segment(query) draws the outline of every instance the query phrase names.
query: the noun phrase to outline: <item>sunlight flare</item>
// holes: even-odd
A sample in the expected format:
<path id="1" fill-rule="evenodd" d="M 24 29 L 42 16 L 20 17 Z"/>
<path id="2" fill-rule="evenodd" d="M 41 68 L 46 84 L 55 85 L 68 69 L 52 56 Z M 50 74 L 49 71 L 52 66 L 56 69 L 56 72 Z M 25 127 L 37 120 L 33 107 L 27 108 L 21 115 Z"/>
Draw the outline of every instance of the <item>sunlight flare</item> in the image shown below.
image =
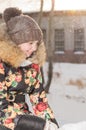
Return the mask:
<path id="1" fill-rule="evenodd" d="M 86 0 L 55 0 L 55 10 L 86 10 Z"/>

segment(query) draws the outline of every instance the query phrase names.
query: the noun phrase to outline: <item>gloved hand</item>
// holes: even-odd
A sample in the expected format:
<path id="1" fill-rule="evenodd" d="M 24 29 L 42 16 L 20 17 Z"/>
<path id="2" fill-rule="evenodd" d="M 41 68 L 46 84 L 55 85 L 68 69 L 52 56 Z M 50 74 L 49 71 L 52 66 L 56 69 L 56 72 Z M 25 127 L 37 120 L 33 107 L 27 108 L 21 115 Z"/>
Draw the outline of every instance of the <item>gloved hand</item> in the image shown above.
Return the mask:
<path id="1" fill-rule="evenodd" d="M 58 128 L 56 124 L 50 121 L 46 121 L 46 126 L 45 124 L 44 130 L 58 130 Z"/>

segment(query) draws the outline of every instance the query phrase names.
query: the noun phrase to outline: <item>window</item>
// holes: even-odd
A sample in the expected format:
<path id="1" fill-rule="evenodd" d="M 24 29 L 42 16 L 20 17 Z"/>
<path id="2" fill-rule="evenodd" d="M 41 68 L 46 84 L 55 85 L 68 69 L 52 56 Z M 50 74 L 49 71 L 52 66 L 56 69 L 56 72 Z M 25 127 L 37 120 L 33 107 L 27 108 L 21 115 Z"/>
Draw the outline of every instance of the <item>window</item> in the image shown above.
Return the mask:
<path id="1" fill-rule="evenodd" d="M 76 52 L 79 51 L 84 51 L 84 29 L 82 28 L 78 29 L 75 29 L 74 32 L 74 49 Z"/>
<path id="2" fill-rule="evenodd" d="M 64 29 L 55 29 L 55 51 L 64 51 Z"/>
<path id="3" fill-rule="evenodd" d="M 43 34 L 43 38 L 45 44 L 46 42 L 46 29 L 42 29 Z"/>

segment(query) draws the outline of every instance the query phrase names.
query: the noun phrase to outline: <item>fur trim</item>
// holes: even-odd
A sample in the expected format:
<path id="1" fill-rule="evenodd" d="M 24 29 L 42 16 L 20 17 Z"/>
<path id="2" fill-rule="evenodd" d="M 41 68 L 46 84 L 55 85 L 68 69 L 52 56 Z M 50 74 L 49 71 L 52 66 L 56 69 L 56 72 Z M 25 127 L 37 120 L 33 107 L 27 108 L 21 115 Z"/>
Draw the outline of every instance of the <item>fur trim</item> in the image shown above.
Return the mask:
<path id="1" fill-rule="evenodd" d="M 0 24 L 0 59 L 5 62 L 8 63 L 14 67 L 18 67 L 23 61 L 24 59 L 25 61 L 25 56 L 22 52 L 10 39 L 6 32 L 7 32 L 5 24 Z"/>
<path id="2" fill-rule="evenodd" d="M 7 33 L 7 31 L 6 24 L 4 23 L 2 24 L 0 24 L 0 59 L 5 62 L 8 63 L 14 67 L 16 67 L 20 66 L 23 61 L 25 60 L 25 56 L 23 52 L 21 51 L 17 45 L 13 43 Z M 27 59 L 33 63 L 39 64 L 41 67 L 45 61 L 46 57 L 46 55 L 44 43 L 41 43 L 38 48 L 37 52 L 32 56 L 34 57 Z"/>

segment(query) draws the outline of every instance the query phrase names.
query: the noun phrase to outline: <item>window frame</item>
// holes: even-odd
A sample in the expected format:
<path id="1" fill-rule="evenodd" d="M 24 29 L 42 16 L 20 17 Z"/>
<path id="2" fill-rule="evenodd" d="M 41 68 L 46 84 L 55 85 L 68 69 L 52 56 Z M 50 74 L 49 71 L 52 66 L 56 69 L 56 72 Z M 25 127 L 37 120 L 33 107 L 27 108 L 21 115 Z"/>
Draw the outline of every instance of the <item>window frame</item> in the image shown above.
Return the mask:
<path id="1" fill-rule="evenodd" d="M 74 52 L 84 52 L 85 40 L 85 33 L 84 28 L 75 28 L 74 31 Z M 80 39 L 80 37 L 81 37 L 81 38 Z"/>
<path id="2" fill-rule="evenodd" d="M 58 28 L 60 29 L 55 29 L 54 32 L 55 32 L 54 35 L 54 39 L 55 45 L 54 49 L 55 53 L 64 53 L 65 47 L 65 33 L 64 28 Z"/>

